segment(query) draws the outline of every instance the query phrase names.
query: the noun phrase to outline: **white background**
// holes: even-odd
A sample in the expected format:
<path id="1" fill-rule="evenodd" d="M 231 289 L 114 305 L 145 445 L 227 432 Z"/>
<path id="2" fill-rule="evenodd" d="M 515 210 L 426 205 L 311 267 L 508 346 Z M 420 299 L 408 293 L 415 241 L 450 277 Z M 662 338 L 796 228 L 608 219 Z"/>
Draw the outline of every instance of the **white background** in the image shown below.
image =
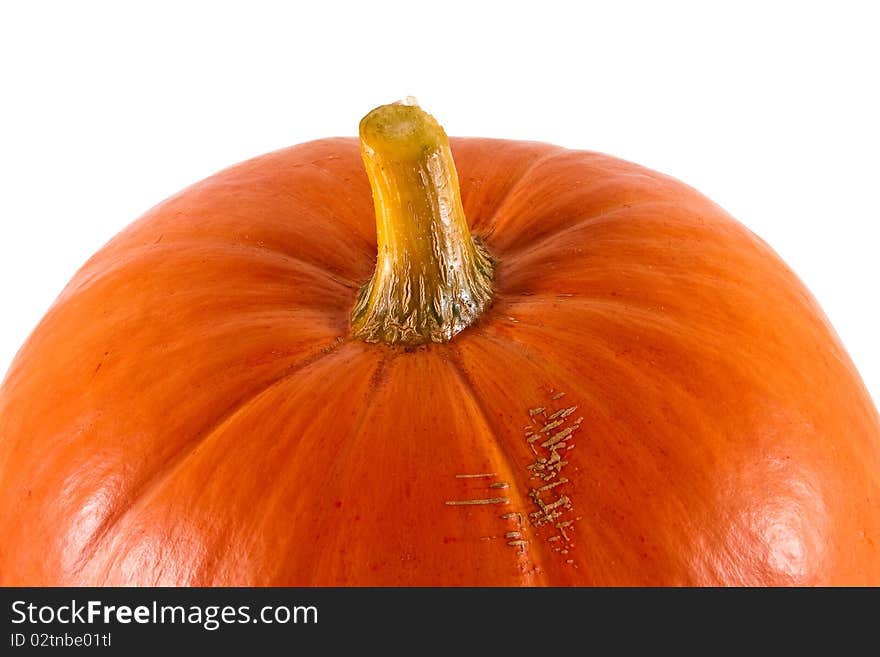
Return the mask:
<path id="1" fill-rule="evenodd" d="M 825 2 L 529 2 L 286 2 L 51 2 L 3 0 L 0 10 L 0 373 L 5 372 L 19 346 L 78 267 L 120 229 L 162 199 L 221 168 L 266 151 L 317 138 L 355 133 L 359 118 L 374 106 L 412 94 L 453 134 L 539 140 L 611 153 L 678 177 L 704 192 L 770 243 L 811 288 L 841 336 L 874 397 L 880 401 L 880 229 L 880 42 L 876 3 Z"/>

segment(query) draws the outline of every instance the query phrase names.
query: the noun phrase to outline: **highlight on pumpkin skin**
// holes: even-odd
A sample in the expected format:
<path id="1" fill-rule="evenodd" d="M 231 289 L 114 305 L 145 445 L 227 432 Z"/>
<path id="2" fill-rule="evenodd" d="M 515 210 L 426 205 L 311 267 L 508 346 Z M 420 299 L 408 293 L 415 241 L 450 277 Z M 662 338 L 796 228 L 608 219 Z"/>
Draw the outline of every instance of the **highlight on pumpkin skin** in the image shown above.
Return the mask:
<path id="1" fill-rule="evenodd" d="M 365 116 L 360 123 L 361 152 L 372 190 L 377 224 L 377 265 L 371 280 L 361 289 L 351 316 L 353 335 L 368 342 L 408 345 L 447 341 L 475 321 L 491 303 L 494 262 L 486 250 L 471 237 L 461 200 L 458 178 L 446 134 L 434 118 L 411 101 L 380 106 Z"/>

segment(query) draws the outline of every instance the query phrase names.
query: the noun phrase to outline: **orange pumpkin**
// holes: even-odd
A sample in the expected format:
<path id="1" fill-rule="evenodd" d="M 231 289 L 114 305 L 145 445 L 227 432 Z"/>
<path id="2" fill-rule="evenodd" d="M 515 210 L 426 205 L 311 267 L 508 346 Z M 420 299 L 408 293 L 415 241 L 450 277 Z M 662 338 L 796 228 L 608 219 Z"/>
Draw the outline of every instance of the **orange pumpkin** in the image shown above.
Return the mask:
<path id="1" fill-rule="evenodd" d="M 674 179 L 608 156 L 533 143 L 472 139 L 448 140 L 435 121 L 416 106 L 397 104 L 376 109 L 361 123 L 361 139 L 321 140 L 258 157 L 213 176 L 162 203 L 117 236 L 77 273 L 21 350 L 0 389 L 0 584 L 11 585 L 721 585 L 880 584 L 880 421 L 856 370 L 814 299 L 771 249 L 709 200 Z"/>

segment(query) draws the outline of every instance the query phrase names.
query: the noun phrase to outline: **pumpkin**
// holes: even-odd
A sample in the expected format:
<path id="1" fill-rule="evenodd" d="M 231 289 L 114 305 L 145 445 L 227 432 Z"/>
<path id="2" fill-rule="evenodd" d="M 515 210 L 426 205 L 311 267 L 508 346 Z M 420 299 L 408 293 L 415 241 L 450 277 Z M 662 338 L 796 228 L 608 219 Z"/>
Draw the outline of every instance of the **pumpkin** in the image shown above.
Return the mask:
<path id="1" fill-rule="evenodd" d="M 609 156 L 536 143 L 469 138 L 449 140 L 435 120 L 414 104 L 378 107 L 361 121 L 360 139 L 324 139 L 264 155 L 225 170 L 161 203 L 114 238 L 77 272 L 18 354 L 0 389 L 0 584 L 14 585 L 880 585 L 880 420 L 856 370 L 814 298 L 768 246 L 709 200 L 677 180 Z"/>

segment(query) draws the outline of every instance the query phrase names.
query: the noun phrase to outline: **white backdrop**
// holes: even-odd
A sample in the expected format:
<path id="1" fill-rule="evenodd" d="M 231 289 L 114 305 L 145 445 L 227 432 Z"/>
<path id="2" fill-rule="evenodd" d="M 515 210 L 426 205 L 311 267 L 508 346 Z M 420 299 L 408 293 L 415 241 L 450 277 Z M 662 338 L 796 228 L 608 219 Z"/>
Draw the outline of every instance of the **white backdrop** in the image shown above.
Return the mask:
<path id="1" fill-rule="evenodd" d="M 325 136 L 355 134 L 359 117 L 376 105 L 413 94 L 452 134 L 539 140 L 611 153 L 678 177 L 708 195 L 770 243 L 814 292 L 840 335 L 876 400 L 880 402 L 880 278 L 878 189 L 880 185 L 880 40 L 871 2 L 661 2 L 379 2 L 342 3 L 192 2 L 49 2 L 4 0 L 0 7 L 0 267 L 0 373 L 5 372 L 19 346 L 78 267 L 120 229 L 163 198 L 221 168 L 266 151 Z"/>

